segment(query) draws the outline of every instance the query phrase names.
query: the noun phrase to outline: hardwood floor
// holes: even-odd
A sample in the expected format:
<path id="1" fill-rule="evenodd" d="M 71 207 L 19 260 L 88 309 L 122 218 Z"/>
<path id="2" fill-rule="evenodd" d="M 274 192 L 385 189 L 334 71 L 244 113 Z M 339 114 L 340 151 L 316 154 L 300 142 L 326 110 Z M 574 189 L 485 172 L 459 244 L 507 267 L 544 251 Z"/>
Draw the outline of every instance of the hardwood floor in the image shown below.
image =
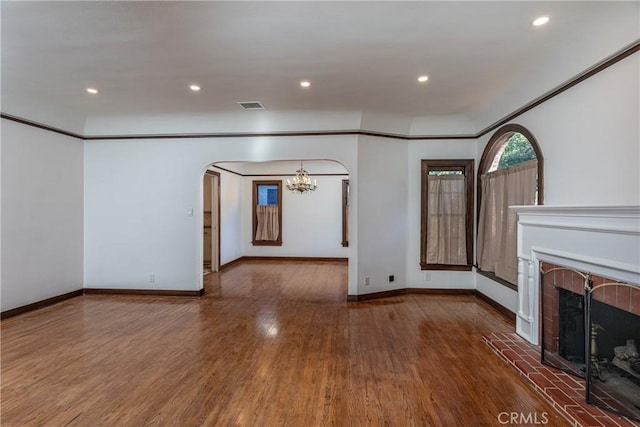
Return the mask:
<path id="1" fill-rule="evenodd" d="M 87 295 L 1 321 L 1 426 L 343 426 L 500 426 L 508 418 L 500 413 L 545 414 L 549 426 L 568 425 L 482 342 L 482 332 L 513 330 L 493 309 L 472 296 L 407 295 L 358 303 L 346 303 L 347 267 L 341 263 L 275 262 L 244 262 L 221 273 L 206 275 L 206 296 L 199 298 Z"/>

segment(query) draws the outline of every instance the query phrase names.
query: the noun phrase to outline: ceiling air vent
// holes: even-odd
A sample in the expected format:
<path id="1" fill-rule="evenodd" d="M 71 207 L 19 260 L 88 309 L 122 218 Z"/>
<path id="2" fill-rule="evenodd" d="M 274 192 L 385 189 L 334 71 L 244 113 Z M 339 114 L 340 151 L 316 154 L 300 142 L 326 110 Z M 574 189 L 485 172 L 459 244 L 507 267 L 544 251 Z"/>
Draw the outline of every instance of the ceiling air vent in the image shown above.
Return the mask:
<path id="1" fill-rule="evenodd" d="M 262 110 L 266 108 L 258 101 L 248 101 L 246 102 L 237 102 L 243 109 L 248 110 Z"/>

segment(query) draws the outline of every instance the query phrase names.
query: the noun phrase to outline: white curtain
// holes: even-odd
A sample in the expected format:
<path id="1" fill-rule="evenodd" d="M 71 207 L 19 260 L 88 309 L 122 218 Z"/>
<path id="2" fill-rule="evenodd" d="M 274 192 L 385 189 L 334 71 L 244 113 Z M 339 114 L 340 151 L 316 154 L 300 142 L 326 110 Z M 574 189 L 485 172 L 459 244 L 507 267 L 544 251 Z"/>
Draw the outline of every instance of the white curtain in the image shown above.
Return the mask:
<path id="1" fill-rule="evenodd" d="M 448 264 L 463 265 L 467 264 L 466 237 L 466 202 L 465 179 L 464 175 L 428 175 L 427 234 L 427 243 L 426 262 L 430 264 Z"/>
<path id="2" fill-rule="evenodd" d="M 517 255 L 516 251 L 517 237 L 517 215 L 508 209 L 509 206 L 520 205 L 532 205 L 536 203 L 537 180 L 537 160 L 530 160 L 509 168 L 487 173 L 481 177 L 481 192 L 482 196 L 478 228 L 478 265 L 481 270 L 492 272 L 501 278 L 515 284 L 517 280 Z"/>
<path id="3" fill-rule="evenodd" d="M 278 205 L 257 205 L 256 207 L 257 225 L 255 239 L 257 241 L 274 241 L 278 239 L 279 235 L 279 230 Z"/>

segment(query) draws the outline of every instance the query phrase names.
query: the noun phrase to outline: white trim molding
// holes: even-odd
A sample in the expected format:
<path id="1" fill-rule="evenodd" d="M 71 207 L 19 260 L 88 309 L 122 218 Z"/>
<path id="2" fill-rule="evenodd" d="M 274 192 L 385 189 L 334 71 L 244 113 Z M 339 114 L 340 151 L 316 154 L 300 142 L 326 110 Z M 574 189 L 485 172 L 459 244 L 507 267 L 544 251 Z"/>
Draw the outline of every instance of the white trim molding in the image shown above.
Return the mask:
<path id="1" fill-rule="evenodd" d="M 517 252 L 519 272 L 518 277 L 518 305 L 516 323 L 516 332 L 531 343 L 539 345 L 539 264 L 544 261 L 640 286 L 640 206 L 511 206 L 518 216 L 518 237 Z"/>

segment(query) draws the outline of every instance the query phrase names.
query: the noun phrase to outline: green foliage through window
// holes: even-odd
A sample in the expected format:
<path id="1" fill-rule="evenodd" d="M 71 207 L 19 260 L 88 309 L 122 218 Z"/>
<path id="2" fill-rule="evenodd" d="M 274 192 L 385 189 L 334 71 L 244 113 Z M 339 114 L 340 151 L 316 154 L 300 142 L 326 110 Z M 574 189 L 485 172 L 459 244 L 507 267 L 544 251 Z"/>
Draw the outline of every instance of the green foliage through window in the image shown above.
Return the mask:
<path id="1" fill-rule="evenodd" d="M 505 148 L 501 156 L 497 169 L 504 169 L 529 160 L 535 159 L 536 155 L 532 146 L 525 136 L 516 132 L 507 140 Z"/>

